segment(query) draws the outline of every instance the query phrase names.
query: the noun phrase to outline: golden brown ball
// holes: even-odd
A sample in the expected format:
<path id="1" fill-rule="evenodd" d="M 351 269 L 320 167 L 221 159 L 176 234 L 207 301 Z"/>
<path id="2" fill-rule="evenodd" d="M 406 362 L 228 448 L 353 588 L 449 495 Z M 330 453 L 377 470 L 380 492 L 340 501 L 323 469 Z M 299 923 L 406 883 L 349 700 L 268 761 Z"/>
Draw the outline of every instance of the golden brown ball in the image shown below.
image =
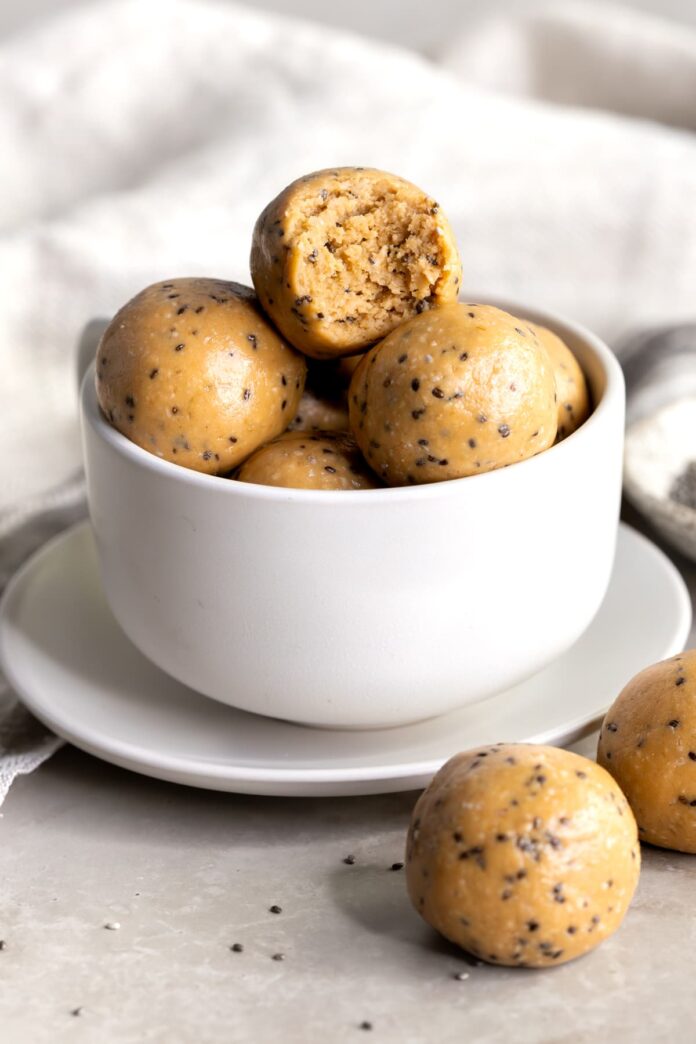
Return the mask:
<path id="1" fill-rule="evenodd" d="M 644 669 L 636 675 L 621 692 L 605 717 L 600 734 L 597 757 L 599 762 L 612 774 L 625 793 L 637 820 L 641 840 L 663 847 L 696 854 L 696 650 L 690 650 Z"/>
<path id="2" fill-rule="evenodd" d="M 635 821 L 626 800 L 614 780 L 595 763 L 559 748 L 520 744 L 497 744 L 456 755 L 440 770 L 415 806 L 408 836 L 406 869 L 408 892 L 416 911 L 437 931 L 472 954 L 494 964 L 544 968 L 564 963 L 592 950 L 619 927 L 628 908 L 639 878 L 640 852 Z"/>
<path id="3" fill-rule="evenodd" d="M 102 337 L 97 354 L 96 376 L 99 405 L 112 424 L 131 440 L 159 457 L 201 472 L 220 475 L 235 467 L 259 446 L 284 430 L 294 415 L 304 389 L 306 361 L 282 339 L 263 314 L 253 291 L 236 283 L 208 278 L 179 278 L 156 283 L 139 293 L 117 313 Z"/>
<path id="4" fill-rule="evenodd" d="M 453 233 L 438 204 L 419 188 L 395 175 L 369 168 L 347 167 L 318 171 L 296 180 L 267 205 L 255 225 L 250 262 L 252 279 L 262 305 L 288 340 L 307 355 L 322 358 L 352 354 L 380 339 L 406 319 L 426 309 L 457 299 L 462 269 Z"/>
<path id="5" fill-rule="evenodd" d="M 237 477 L 239 481 L 265 485 L 314 490 L 351 490 L 375 488 L 380 484 L 365 463 L 352 437 L 346 433 L 297 431 L 286 433 L 254 453 L 240 468 Z"/>
<path id="6" fill-rule="evenodd" d="M 543 326 L 529 323 L 529 327 L 535 331 L 540 341 L 550 356 L 554 372 L 556 387 L 558 414 L 558 425 L 557 442 L 568 436 L 583 424 L 590 414 L 590 398 L 586 378 L 575 356 L 563 340 L 555 333 Z"/>
<path id="7" fill-rule="evenodd" d="M 459 303 L 436 308 L 403 324 L 367 353 L 355 372 L 350 386 L 350 422 L 352 431 L 372 468 L 391 486 L 435 482 L 489 471 L 530 457 L 552 445 L 556 435 L 557 417 L 554 376 L 548 354 L 541 346 L 535 333 L 522 321 L 497 308 L 473 303 Z"/>

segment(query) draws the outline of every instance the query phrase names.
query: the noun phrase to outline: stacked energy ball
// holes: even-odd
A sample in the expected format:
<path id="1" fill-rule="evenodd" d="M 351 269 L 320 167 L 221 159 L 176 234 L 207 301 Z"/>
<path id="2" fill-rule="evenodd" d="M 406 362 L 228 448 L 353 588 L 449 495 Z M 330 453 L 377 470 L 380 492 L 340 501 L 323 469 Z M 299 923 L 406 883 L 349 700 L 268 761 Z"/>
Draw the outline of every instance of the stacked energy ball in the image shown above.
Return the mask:
<path id="1" fill-rule="evenodd" d="M 111 423 L 132 441 L 162 458 L 194 470 L 260 484 L 298 488 L 347 490 L 436 482 L 494 470 L 535 455 L 574 431 L 590 413 L 585 377 L 569 349 L 555 334 L 496 308 L 460 300 L 461 266 L 453 233 L 437 202 L 409 182 L 381 171 L 357 167 L 320 171 L 296 180 L 265 208 L 254 226 L 250 273 L 255 290 L 227 280 L 204 278 L 169 279 L 146 288 L 117 312 L 98 348 L 96 379 L 100 406 Z"/>

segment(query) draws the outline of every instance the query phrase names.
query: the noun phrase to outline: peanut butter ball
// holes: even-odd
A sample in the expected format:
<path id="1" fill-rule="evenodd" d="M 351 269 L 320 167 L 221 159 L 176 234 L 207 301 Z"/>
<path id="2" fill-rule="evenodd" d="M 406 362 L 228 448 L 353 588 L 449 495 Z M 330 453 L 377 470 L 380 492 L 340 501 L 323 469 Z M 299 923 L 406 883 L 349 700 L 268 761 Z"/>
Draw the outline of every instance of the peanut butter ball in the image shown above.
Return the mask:
<path id="1" fill-rule="evenodd" d="M 368 352 L 354 373 L 349 394 L 350 424 L 360 448 L 373 469 L 390 486 L 440 481 L 490 471 L 532 456 L 554 444 L 557 425 L 554 375 L 549 356 L 532 330 L 524 322 L 495 307 L 471 303 L 445 305 L 407 321 Z"/>
<path id="2" fill-rule="evenodd" d="M 437 931 L 475 956 L 494 964 L 537 968 L 562 964 L 590 951 L 620 927 L 639 878 L 640 852 L 635 821 L 626 799 L 611 776 L 595 763 L 559 748 L 520 744 L 498 744 L 455 755 L 437 774 L 414 808 L 407 841 L 406 868 L 408 893 L 417 912 Z"/>
<path id="3" fill-rule="evenodd" d="M 352 437 L 346 433 L 296 431 L 286 433 L 257 451 L 242 465 L 236 477 L 239 481 L 265 485 L 314 490 L 350 490 L 375 488 L 380 484 L 365 463 Z"/>
<path id="4" fill-rule="evenodd" d="M 296 413 L 287 430 L 310 431 L 332 431 L 347 432 L 349 428 L 348 407 L 348 389 L 353 372 L 362 356 L 356 356 L 324 361 L 309 360 L 305 390 Z"/>
<path id="5" fill-rule="evenodd" d="M 254 291 L 237 283 L 207 278 L 179 278 L 152 284 L 120 309 L 104 333 L 98 348 L 96 370 L 97 393 L 101 408 L 113 426 L 138 445 L 160 457 L 198 471 L 214 474 L 227 473 L 265 442 L 282 432 L 295 414 L 303 392 L 306 369 L 305 359 L 283 340 L 261 312 Z"/>
<path id="6" fill-rule="evenodd" d="M 528 325 L 537 335 L 539 340 L 550 356 L 554 372 L 556 388 L 558 413 L 558 421 L 557 442 L 571 434 L 585 422 L 590 412 L 590 397 L 585 376 L 577 360 L 570 349 L 560 337 L 546 327 L 529 323 Z"/>
<path id="7" fill-rule="evenodd" d="M 392 174 L 368 168 L 346 167 L 319 171 L 300 178 L 282 191 L 261 213 L 254 230 L 250 264 L 253 282 L 263 307 L 287 339 L 305 354 L 318 358 L 353 354 L 383 337 L 407 318 L 440 304 L 456 300 L 462 271 L 453 233 L 438 204 L 419 188 Z"/>
<path id="8" fill-rule="evenodd" d="M 637 821 L 640 839 L 661 847 L 696 854 L 696 650 L 690 650 L 644 669 L 636 675 L 621 692 L 604 719 L 598 746 L 598 762 L 610 772 L 626 795 Z"/>
<path id="9" fill-rule="evenodd" d="M 349 426 L 347 397 L 340 399 L 335 399 L 318 395 L 310 389 L 305 389 L 296 414 L 288 427 L 288 431 L 305 431 L 309 432 L 330 431 L 346 432 Z"/>

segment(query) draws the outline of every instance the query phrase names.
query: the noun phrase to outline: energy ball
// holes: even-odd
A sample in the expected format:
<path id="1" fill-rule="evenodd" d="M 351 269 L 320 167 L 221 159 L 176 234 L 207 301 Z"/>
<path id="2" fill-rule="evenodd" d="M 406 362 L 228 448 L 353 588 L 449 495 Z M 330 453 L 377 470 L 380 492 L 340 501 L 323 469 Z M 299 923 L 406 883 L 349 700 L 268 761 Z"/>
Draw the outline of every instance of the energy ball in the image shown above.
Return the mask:
<path id="1" fill-rule="evenodd" d="M 636 825 L 628 803 L 611 776 L 593 762 L 562 749 L 524 744 L 498 744 L 455 755 L 437 774 L 414 808 L 407 844 L 407 887 L 412 904 L 425 921 L 447 938 L 483 960 L 500 965 L 544 967 L 565 963 L 591 950 L 620 927 L 639 878 L 640 854 Z"/>
<path id="2" fill-rule="evenodd" d="M 558 423 L 557 442 L 571 434 L 585 422 L 590 412 L 590 399 L 586 380 L 580 365 L 570 349 L 560 337 L 545 327 L 529 323 L 528 326 L 535 331 L 540 342 L 547 351 L 551 359 L 555 377 L 558 413 Z"/>
<path id="3" fill-rule="evenodd" d="M 289 425 L 289 430 L 310 431 L 332 431 L 347 432 L 349 427 L 348 406 L 348 389 L 353 372 L 362 356 L 354 356 L 325 361 L 310 360 L 304 394 L 299 404 L 297 413 Z"/>
<path id="4" fill-rule="evenodd" d="M 498 308 L 470 303 L 458 303 L 438 308 L 407 321 L 367 353 L 354 374 L 349 392 L 351 429 L 370 466 L 391 486 L 441 481 L 493 470 L 535 455 L 553 444 L 557 427 L 554 373 L 548 354 L 527 324 Z"/>
<path id="5" fill-rule="evenodd" d="M 352 437 L 346 433 L 328 432 L 311 433 L 305 432 L 289 432 L 258 450 L 242 465 L 236 477 L 239 481 L 274 486 L 302 489 L 325 490 L 375 489 L 379 483 L 366 465 Z"/>
<path id="6" fill-rule="evenodd" d="M 626 795 L 637 821 L 640 839 L 661 847 L 696 854 L 696 650 L 690 650 L 644 669 L 636 675 L 621 692 L 604 719 L 598 746 L 598 760 L 613 776 Z"/>
<path id="7" fill-rule="evenodd" d="M 207 278 L 182 278 L 156 283 L 142 291 L 118 312 L 103 335 L 97 353 L 96 376 L 98 401 L 109 422 L 132 441 L 158 456 L 191 469 L 212 474 L 227 473 L 261 445 L 283 431 L 294 416 L 304 388 L 306 361 L 281 338 L 261 312 L 254 291 L 237 283 Z"/>
<path id="8" fill-rule="evenodd" d="M 347 432 L 349 424 L 347 398 L 341 399 L 335 399 L 318 395 L 310 389 L 306 389 L 299 404 L 297 413 L 288 427 L 288 431 L 306 431 L 310 432 L 327 431 Z"/>
<path id="9" fill-rule="evenodd" d="M 453 233 L 438 204 L 417 187 L 392 174 L 368 168 L 346 167 L 315 172 L 295 181 L 270 202 L 259 217 L 254 228 L 250 263 L 253 282 L 263 307 L 290 343 L 311 357 L 324 358 L 352 354 L 382 338 L 403 321 L 429 308 L 457 300 L 462 270 Z"/>

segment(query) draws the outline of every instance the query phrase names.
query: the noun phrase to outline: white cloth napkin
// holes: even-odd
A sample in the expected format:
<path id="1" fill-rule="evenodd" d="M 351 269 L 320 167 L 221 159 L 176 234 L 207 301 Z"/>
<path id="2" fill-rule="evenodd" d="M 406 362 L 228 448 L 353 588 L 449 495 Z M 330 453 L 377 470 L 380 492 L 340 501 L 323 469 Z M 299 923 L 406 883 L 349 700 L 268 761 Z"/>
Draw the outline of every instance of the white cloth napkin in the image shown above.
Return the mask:
<path id="1" fill-rule="evenodd" d="M 463 254 L 466 293 L 490 292 L 561 310 L 610 337 L 641 326 L 692 318 L 696 309 L 696 32 L 603 4 L 556 5 L 524 16 L 451 27 L 451 46 L 438 65 L 410 53 L 343 33 L 211 0 L 113 0 L 79 8 L 0 46 L 0 139 L 3 143 L 0 201 L 0 416 L 0 569 L 5 573 L 47 534 L 81 512 L 74 348 L 88 318 L 108 314 L 148 282 L 172 275 L 209 274 L 246 281 L 250 231 L 260 208 L 287 182 L 305 171 L 341 163 L 379 166 L 399 172 L 434 193 L 453 222 Z M 0 706 L 13 703 L 5 686 Z"/>

